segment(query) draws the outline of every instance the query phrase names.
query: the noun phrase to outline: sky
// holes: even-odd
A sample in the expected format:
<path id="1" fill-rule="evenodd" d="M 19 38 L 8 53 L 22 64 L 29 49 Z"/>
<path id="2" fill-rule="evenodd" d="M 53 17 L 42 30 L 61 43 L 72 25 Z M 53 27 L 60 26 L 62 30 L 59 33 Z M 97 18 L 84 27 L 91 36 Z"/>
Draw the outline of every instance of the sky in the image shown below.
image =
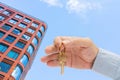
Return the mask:
<path id="1" fill-rule="evenodd" d="M 119 48 L 120 42 L 120 8 L 120 0 L 0 0 L 0 2 L 4 3 L 12 7 L 31 15 L 38 18 L 43 21 L 47 24 L 48 28 L 45 35 L 33 64 L 25 79 L 26 80 L 111 80 L 111 79 L 105 76 L 90 70 L 84 70 L 74 69 L 66 67 L 64 75 L 60 75 L 60 69 L 59 67 L 55 68 L 48 67 L 43 63 L 39 61 L 41 57 L 46 55 L 44 51 L 45 47 L 52 44 L 55 37 L 60 36 L 71 36 L 84 37 L 88 37 L 92 39 L 95 44 L 99 47 L 113 52 L 116 54 L 120 54 L 120 46 Z"/>

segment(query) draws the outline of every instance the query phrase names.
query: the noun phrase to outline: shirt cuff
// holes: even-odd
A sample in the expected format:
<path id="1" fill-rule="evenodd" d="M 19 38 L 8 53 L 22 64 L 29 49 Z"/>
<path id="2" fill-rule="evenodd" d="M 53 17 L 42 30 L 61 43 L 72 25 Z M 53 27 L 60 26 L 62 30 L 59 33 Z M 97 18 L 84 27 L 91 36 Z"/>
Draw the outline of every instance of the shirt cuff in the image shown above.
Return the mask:
<path id="1" fill-rule="evenodd" d="M 120 67 L 119 69 L 120 65 L 120 56 L 111 52 L 105 50 L 100 48 L 97 56 L 92 68 L 93 71 L 100 73 L 113 79 L 118 80 L 117 78 L 120 77 Z"/>

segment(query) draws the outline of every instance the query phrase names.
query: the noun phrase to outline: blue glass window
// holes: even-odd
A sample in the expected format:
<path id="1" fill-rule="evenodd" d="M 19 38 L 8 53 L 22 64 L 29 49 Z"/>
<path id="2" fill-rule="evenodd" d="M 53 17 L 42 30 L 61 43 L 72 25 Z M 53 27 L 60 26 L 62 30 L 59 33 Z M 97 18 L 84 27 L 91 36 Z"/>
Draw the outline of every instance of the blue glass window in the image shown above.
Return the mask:
<path id="1" fill-rule="evenodd" d="M 8 46 L 2 43 L 0 43 L 0 52 L 4 53 L 8 48 Z"/>
<path id="2" fill-rule="evenodd" d="M 16 28 L 11 32 L 17 35 L 19 35 L 22 31 Z"/>
<path id="3" fill-rule="evenodd" d="M 6 10 L 7 11 L 5 11 L 2 13 L 8 16 L 12 13 L 11 12 Z"/>
<path id="4" fill-rule="evenodd" d="M 16 17 L 14 18 L 22 19 L 22 16 L 18 14 L 14 16 Z"/>
<path id="5" fill-rule="evenodd" d="M 45 32 L 45 27 L 43 26 L 41 26 L 40 30 L 43 32 Z"/>
<path id="6" fill-rule="evenodd" d="M 21 24 L 20 22 L 19 27 L 26 28 L 28 26 L 26 24 L 22 23 Z"/>
<path id="7" fill-rule="evenodd" d="M 11 66 L 11 65 L 4 62 L 0 62 L 0 71 L 7 73 L 9 70 Z"/>
<path id="8" fill-rule="evenodd" d="M 19 55 L 20 54 L 12 50 L 7 54 L 8 57 L 13 59 L 16 60 Z"/>
<path id="9" fill-rule="evenodd" d="M 32 43 L 36 46 L 38 43 L 38 41 L 35 37 L 32 41 Z"/>
<path id="10" fill-rule="evenodd" d="M 18 20 L 12 19 L 8 21 L 11 22 L 9 23 L 15 24 L 19 21 L 16 21 Z"/>
<path id="11" fill-rule="evenodd" d="M 2 38 L 3 37 L 5 33 L 1 31 L 0 32 L 0 38 Z"/>
<path id="12" fill-rule="evenodd" d="M 32 26 L 36 28 L 38 27 L 38 24 L 36 23 L 32 23 Z"/>
<path id="13" fill-rule="evenodd" d="M 34 51 L 34 47 L 31 45 L 30 44 L 27 50 L 27 52 L 31 55 L 32 55 Z"/>
<path id="14" fill-rule="evenodd" d="M 25 22 L 30 23 L 32 21 L 30 19 L 26 18 L 24 20 Z"/>
<path id="15" fill-rule="evenodd" d="M 25 34 L 23 34 L 22 37 L 23 38 L 26 40 L 29 40 L 30 38 L 31 37 Z"/>
<path id="16" fill-rule="evenodd" d="M 40 39 L 42 37 L 42 33 L 39 31 L 38 30 L 37 35 Z"/>
<path id="17" fill-rule="evenodd" d="M 2 30 L 3 29 L 7 31 L 11 29 L 13 27 L 7 24 L 6 24 L 2 26 Z"/>
<path id="18" fill-rule="evenodd" d="M 26 45 L 22 42 L 18 41 L 15 45 L 16 46 L 19 48 L 23 49 L 25 46 Z"/>
<path id="19" fill-rule="evenodd" d="M 36 32 L 33 30 L 34 29 L 28 28 L 27 32 L 32 33 Z"/>
<path id="20" fill-rule="evenodd" d="M 0 10 L 1 12 L 4 8 L 0 6 Z"/>
<path id="21" fill-rule="evenodd" d="M 3 80 L 4 77 L 1 73 L 0 75 L 0 79 Z"/>
<path id="22" fill-rule="evenodd" d="M 19 80 L 21 75 L 23 71 L 21 67 L 22 66 L 17 65 L 15 69 L 14 70 L 11 75 L 16 79 L 14 80 Z"/>
<path id="23" fill-rule="evenodd" d="M 8 35 L 4 40 L 10 43 L 14 42 L 14 41 L 16 38 L 10 35 Z"/>
<path id="24" fill-rule="evenodd" d="M 27 55 L 23 55 L 23 56 L 20 61 L 24 66 L 25 68 L 27 64 L 29 59 L 28 59 Z"/>
<path id="25" fill-rule="evenodd" d="M 5 17 L 0 15 L 0 21 L 2 21 L 6 18 Z"/>

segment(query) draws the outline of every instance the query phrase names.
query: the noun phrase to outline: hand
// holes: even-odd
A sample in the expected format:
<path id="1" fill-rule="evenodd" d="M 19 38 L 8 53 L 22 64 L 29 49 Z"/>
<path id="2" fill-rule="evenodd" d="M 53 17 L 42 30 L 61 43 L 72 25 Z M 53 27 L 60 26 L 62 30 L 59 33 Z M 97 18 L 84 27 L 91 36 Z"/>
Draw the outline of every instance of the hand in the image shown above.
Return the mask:
<path id="1" fill-rule="evenodd" d="M 55 37 L 54 44 L 50 46 L 48 46 L 45 50 L 45 51 L 47 54 L 47 56 L 42 57 L 41 60 L 42 62 L 47 63 L 48 67 L 49 66 L 55 67 L 60 66 L 59 63 L 58 58 L 59 52 L 59 48 L 62 43 L 64 44 L 65 49 L 66 61 L 65 66 L 72 67 L 70 68 L 86 69 L 91 69 L 93 65 L 93 64 L 98 52 L 98 48 L 93 44 L 92 40 L 91 40 L 88 38 L 72 37 L 57 37 L 56 39 Z"/>

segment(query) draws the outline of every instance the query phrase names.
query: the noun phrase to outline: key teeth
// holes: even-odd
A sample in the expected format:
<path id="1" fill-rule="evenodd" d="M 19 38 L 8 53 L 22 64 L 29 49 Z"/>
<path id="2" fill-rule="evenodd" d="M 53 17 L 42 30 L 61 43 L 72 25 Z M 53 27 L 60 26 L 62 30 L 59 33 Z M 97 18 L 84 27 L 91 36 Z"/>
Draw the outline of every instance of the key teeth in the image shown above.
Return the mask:
<path id="1" fill-rule="evenodd" d="M 59 60 L 59 62 L 61 66 L 61 75 L 65 74 L 64 73 L 64 66 L 66 59 L 66 57 L 63 52 L 62 55 L 60 53 L 58 58 Z"/>

